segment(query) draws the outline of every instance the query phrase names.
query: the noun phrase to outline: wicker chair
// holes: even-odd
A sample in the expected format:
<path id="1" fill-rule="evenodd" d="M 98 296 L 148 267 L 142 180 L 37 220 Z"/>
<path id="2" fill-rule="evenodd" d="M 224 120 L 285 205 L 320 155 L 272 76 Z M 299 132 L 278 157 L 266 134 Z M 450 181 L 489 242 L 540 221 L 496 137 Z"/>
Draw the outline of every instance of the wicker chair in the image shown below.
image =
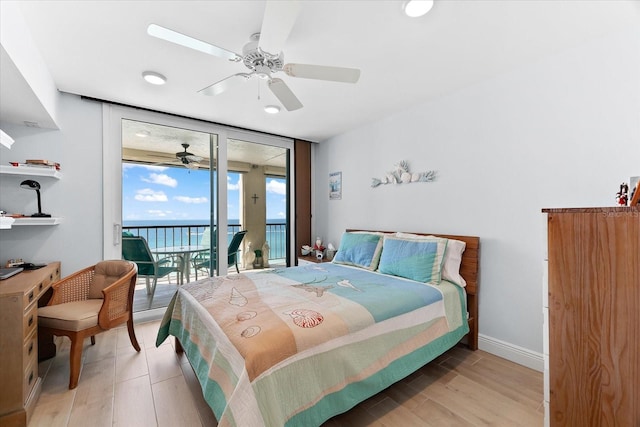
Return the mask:
<path id="1" fill-rule="evenodd" d="M 135 263 L 121 260 L 103 261 L 72 274 L 52 285 L 53 294 L 47 306 L 38 309 L 39 334 L 46 336 L 67 336 L 71 339 L 69 389 L 73 389 L 77 386 L 80 372 L 84 339 L 91 336 L 91 344 L 95 346 L 95 335 L 126 322 L 130 340 L 136 351 L 141 351 L 133 327 L 132 307 L 133 297 L 137 276 L 137 267 Z"/>

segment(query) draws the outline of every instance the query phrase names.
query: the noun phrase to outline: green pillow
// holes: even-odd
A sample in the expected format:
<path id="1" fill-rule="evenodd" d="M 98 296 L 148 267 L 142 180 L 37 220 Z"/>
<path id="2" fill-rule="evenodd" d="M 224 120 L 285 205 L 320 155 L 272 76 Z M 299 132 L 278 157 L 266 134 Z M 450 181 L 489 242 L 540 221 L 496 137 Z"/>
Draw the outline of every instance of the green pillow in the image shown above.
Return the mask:
<path id="1" fill-rule="evenodd" d="M 349 265 L 368 269 L 374 271 L 377 267 L 382 247 L 382 236 L 370 233 L 365 233 L 345 232 L 342 237 L 338 250 L 334 257 L 333 262 L 338 264 Z"/>
<path id="2" fill-rule="evenodd" d="M 378 268 L 379 272 L 402 277 L 421 282 L 439 283 L 441 280 L 441 271 L 448 239 L 434 237 L 430 239 L 423 239 L 419 240 L 411 239 L 404 239 L 385 236 L 384 241 L 383 248 Z"/>

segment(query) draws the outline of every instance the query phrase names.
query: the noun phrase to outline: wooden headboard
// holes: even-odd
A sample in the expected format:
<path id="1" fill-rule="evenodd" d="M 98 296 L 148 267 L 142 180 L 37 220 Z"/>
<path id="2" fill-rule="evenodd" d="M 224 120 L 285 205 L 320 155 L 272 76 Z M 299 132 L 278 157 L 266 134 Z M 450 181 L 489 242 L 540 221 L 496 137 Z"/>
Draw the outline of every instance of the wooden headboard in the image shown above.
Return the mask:
<path id="1" fill-rule="evenodd" d="M 424 235 L 430 235 L 463 241 L 467 244 L 462 257 L 460 272 L 467 284 L 465 288 L 467 296 L 467 309 L 469 313 L 469 325 L 470 331 L 467 337 L 467 343 L 470 349 L 474 350 L 478 349 L 478 297 L 479 285 L 478 280 L 480 239 L 476 236 L 467 236 L 449 235 L 433 233 L 423 233 L 409 232 L 413 234 Z M 349 229 L 345 231 L 364 231 L 388 233 L 394 233 L 389 231 L 373 230 Z"/>

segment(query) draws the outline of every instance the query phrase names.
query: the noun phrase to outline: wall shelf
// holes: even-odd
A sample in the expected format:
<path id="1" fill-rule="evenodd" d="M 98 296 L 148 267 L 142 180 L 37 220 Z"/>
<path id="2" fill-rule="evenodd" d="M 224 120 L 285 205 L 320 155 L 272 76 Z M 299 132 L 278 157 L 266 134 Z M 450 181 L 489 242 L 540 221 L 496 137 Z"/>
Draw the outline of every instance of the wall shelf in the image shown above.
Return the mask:
<path id="1" fill-rule="evenodd" d="M 35 217 L 23 217 L 21 218 L 15 218 L 15 222 L 11 226 L 26 226 L 24 225 L 32 226 L 36 225 L 41 226 L 46 226 L 57 225 L 62 222 L 63 218 L 57 217 L 49 217 L 45 218 Z"/>
<path id="2" fill-rule="evenodd" d="M 0 165 L 0 174 L 15 175 L 28 176 L 45 177 L 49 177 L 57 179 L 62 179 L 62 173 L 54 168 L 43 167 L 35 166 L 28 166 L 24 165 L 14 166 Z"/>
<path id="3" fill-rule="evenodd" d="M 0 165 L 0 174 L 9 175 L 13 175 L 29 177 L 48 177 L 56 179 L 62 179 L 62 173 L 54 168 L 23 165 L 14 166 Z M 11 224 L 1 224 L 3 229 L 9 229 L 16 226 L 48 226 L 57 225 L 62 222 L 62 218 L 52 217 L 47 217 L 43 218 L 39 217 L 23 217 L 14 219 L 16 220 Z"/>

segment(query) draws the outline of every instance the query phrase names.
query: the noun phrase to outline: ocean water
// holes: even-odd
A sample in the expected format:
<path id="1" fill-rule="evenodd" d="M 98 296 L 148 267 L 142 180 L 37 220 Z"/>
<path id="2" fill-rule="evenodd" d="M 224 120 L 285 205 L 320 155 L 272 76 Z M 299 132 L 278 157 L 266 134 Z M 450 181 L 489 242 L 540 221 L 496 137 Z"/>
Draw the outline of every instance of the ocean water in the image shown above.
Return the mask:
<path id="1" fill-rule="evenodd" d="M 209 227 L 208 220 L 141 220 L 137 221 L 123 221 L 123 231 L 127 231 L 137 236 L 143 236 L 152 250 L 156 248 L 199 244 L 205 229 Z M 267 219 L 266 239 L 270 248 L 269 259 L 286 258 L 286 228 L 284 220 L 278 219 Z M 234 234 L 241 229 L 239 220 L 229 219 L 228 223 L 227 236 L 227 245 L 231 240 Z"/>

